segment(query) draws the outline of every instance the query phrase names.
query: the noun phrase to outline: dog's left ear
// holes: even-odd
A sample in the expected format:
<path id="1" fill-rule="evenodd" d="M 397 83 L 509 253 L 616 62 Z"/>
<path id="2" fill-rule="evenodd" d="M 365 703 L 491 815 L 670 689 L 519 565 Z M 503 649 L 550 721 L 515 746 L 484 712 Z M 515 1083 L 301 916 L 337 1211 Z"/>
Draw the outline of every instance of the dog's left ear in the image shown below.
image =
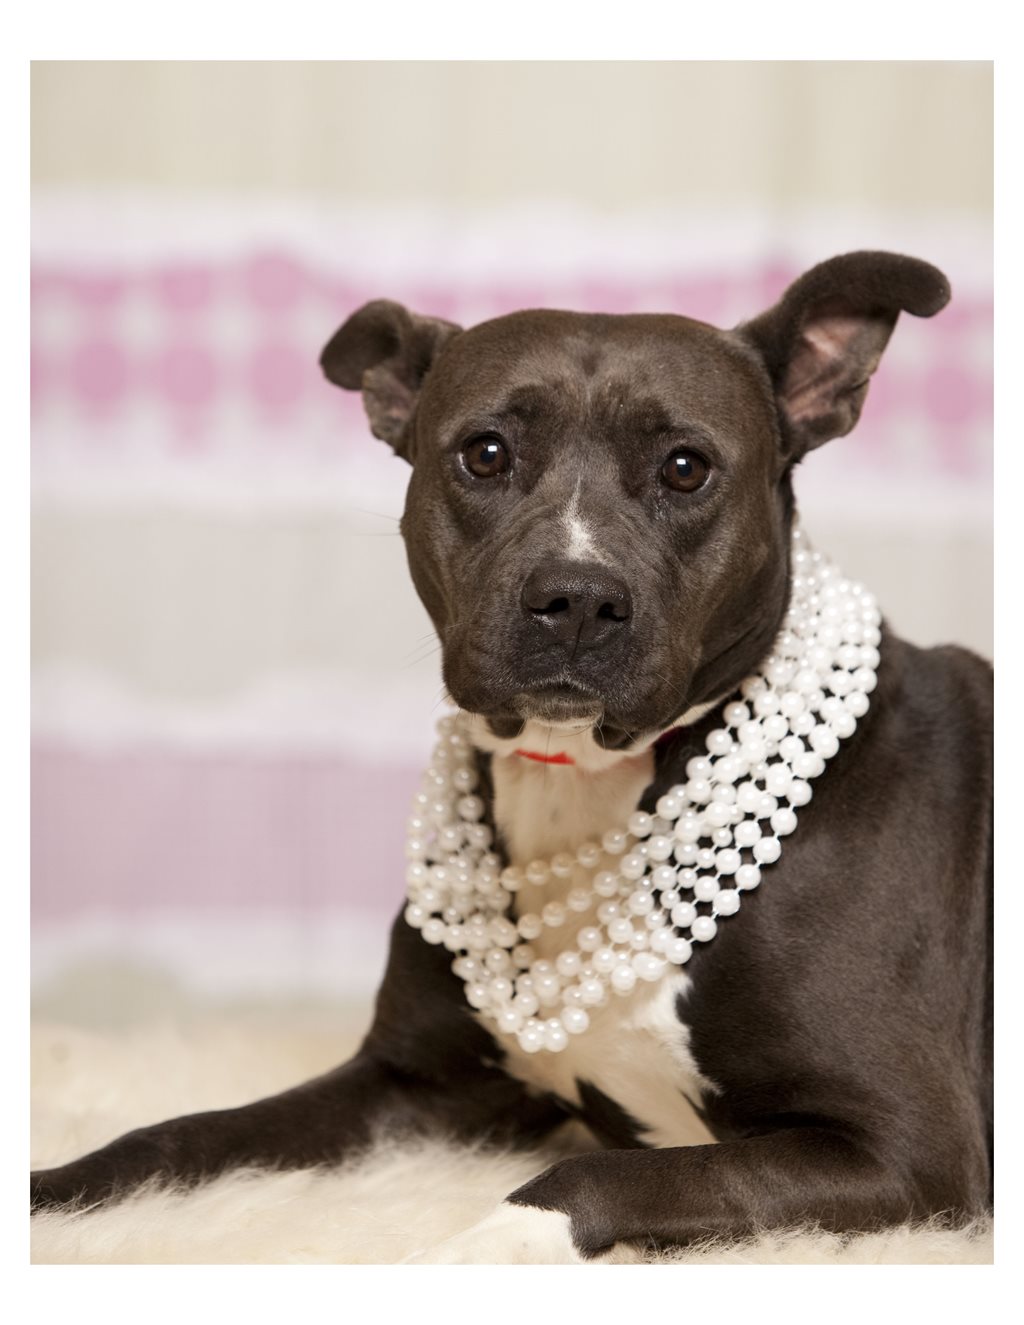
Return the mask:
<path id="1" fill-rule="evenodd" d="M 327 379 L 343 388 L 361 391 L 372 434 L 390 444 L 399 456 L 412 463 L 412 420 L 422 383 L 444 344 L 462 329 L 442 319 L 419 316 L 394 301 L 376 300 L 361 307 L 337 331 L 323 350 L 319 362 Z"/>
<path id="2" fill-rule="evenodd" d="M 923 261 L 887 252 L 860 251 L 843 255 L 819 264 L 797 279 L 774 307 L 735 330 L 761 353 L 775 392 L 787 455 L 793 461 L 829 439 L 848 433 L 857 422 L 868 386 L 901 311 L 928 318 L 942 309 L 951 297 L 949 283 L 940 271 Z"/>

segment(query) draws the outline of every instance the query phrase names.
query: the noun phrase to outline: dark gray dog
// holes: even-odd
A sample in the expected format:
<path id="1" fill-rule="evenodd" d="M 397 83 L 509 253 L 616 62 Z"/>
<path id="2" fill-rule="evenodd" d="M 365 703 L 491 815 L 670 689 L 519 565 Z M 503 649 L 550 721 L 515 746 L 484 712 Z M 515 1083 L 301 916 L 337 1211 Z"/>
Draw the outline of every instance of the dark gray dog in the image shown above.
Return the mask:
<path id="1" fill-rule="evenodd" d="M 470 1261 L 594 1256 L 621 1241 L 663 1246 L 810 1221 L 832 1230 L 863 1230 L 944 1212 L 959 1220 L 989 1209 L 991 1194 L 991 671 L 961 648 L 917 649 L 884 630 L 871 708 L 827 768 L 769 880 L 654 1000 L 613 1000 L 619 1010 L 560 1054 L 526 1055 L 473 1014 L 445 949 L 429 945 L 399 916 L 371 1030 L 355 1059 L 324 1077 L 242 1108 L 185 1117 L 133 1132 L 79 1161 L 32 1176 L 34 1206 L 111 1198 L 154 1176 L 191 1183 L 240 1165 L 296 1167 L 338 1163 L 380 1134 L 431 1130 L 503 1143 L 532 1144 L 575 1115 L 605 1147 L 562 1160 L 511 1195 L 493 1216 L 437 1252 L 438 1259 Z M 789 598 L 793 468 L 809 450 L 852 429 L 900 310 L 928 318 L 948 302 L 949 286 L 937 269 L 904 256 L 860 251 L 820 264 L 795 282 L 773 309 L 729 332 L 676 315 L 612 316 L 529 310 L 466 330 L 383 301 L 364 306 L 332 338 L 321 360 L 330 381 L 362 393 L 372 430 L 413 466 L 403 527 L 413 579 L 443 644 L 445 684 L 479 734 L 477 759 L 501 853 L 516 862 L 574 846 L 656 803 L 722 719 L 717 709 L 770 652 Z M 682 1144 L 691 1102 L 716 1144 Z M 520 756 L 570 750 L 559 766 Z"/>

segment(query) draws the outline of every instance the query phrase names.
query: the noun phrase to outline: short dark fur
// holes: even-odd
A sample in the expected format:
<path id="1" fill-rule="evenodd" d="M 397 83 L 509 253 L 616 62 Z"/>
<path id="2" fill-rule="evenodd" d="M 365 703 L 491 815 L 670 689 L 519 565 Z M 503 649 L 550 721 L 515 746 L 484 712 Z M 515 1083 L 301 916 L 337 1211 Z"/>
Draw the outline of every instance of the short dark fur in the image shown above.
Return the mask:
<path id="1" fill-rule="evenodd" d="M 110 1198 L 151 1177 L 193 1182 L 245 1163 L 291 1168 L 336 1163 L 380 1134 L 437 1129 L 460 1137 L 532 1143 L 577 1112 L 607 1148 L 561 1161 L 509 1196 L 510 1202 L 567 1212 L 577 1246 L 590 1255 L 621 1241 L 667 1246 L 808 1221 L 845 1232 L 941 1213 L 967 1218 L 991 1206 L 991 668 L 962 648 L 918 649 L 885 632 L 872 708 L 821 779 L 770 879 L 691 961 L 692 989 L 680 1008 L 698 1067 L 717 1087 L 695 1102 L 719 1145 L 648 1149 L 636 1120 L 590 1083 L 580 1083 L 580 1107 L 532 1091 L 504 1072 L 502 1046 L 473 1019 L 445 950 L 428 946 L 399 917 L 372 1027 L 355 1059 L 330 1074 L 266 1101 L 143 1128 L 78 1161 L 32 1176 L 33 1207 Z M 533 311 L 498 319 L 466 332 L 380 300 L 349 318 L 321 359 L 331 381 L 363 392 L 373 431 L 414 465 L 403 526 L 414 580 L 442 638 L 446 684 L 464 708 L 486 715 L 497 733 L 516 733 L 523 719 L 600 710 L 595 737 L 614 749 L 669 724 L 685 708 L 728 692 L 765 656 L 786 606 L 792 465 L 812 447 L 850 430 L 900 310 L 930 317 L 949 299 L 946 279 L 929 265 L 897 255 L 859 252 L 821 264 L 796 282 L 773 309 L 729 333 L 675 316 L 614 317 Z M 583 474 L 603 544 L 629 576 L 629 607 L 570 651 L 555 621 L 518 600 L 529 574 L 556 556 L 551 520 Z M 674 445 L 708 453 L 716 480 L 682 502 L 650 487 L 650 463 Z M 482 487 L 458 467 L 466 437 L 492 430 L 511 440 L 519 461 L 514 478 Z M 676 781 L 718 717 L 715 712 L 661 744 L 645 808 Z M 588 603 L 605 593 L 597 569 L 572 600 Z"/>

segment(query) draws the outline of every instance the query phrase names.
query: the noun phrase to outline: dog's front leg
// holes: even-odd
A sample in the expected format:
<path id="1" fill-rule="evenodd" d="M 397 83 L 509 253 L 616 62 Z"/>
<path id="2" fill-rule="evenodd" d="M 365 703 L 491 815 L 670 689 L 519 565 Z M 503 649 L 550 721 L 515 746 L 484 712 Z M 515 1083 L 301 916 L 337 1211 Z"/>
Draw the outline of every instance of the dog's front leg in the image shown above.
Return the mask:
<path id="1" fill-rule="evenodd" d="M 833 1232 L 862 1231 L 925 1216 L 940 1210 L 963 1213 L 969 1204 L 955 1188 L 942 1192 L 930 1192 L 924 1170 L 916 1175 L 912 1163 L 885 1158 L 884 1142 L 867 1146 L 826 1125 L 793 1128 L 713 1145 L 660 1149 L 615 1150 L 591 1153 L 559 1162 L 511 1194 L 504 1204 L 565 1215 L 574 1247 L 588 1259 L 622 1242 L 649 1249 L 688 1245 L 708 1238 L 741 1239 L 762 1230 L 810 1223 Z"/>
<path id="2" fill-rule="evenodd" d="M 759 1231 L 809 1223 L 836 1232 L 865 1230 L 934 1212 L 909 1175 L 827 1127 L 805 1127 L 723 1143 L 676 1148 L 598 1151 L 562 1160 L 514 1192 L 487 1219 L 419 1257 L 420 1261 L 478 1263 L 559 1261 L 569 1263 L 624 1253 L 624 1244 L 650 1250 L 691 1244 L 708 1238 L 741 1239 Z"/>
<path id="3" fill-rule="evenodd" d="M 117 1196 L 151 1179 L 166 1183 L 191 1184 L 233 1167 L 256 1165 L 297 1168 L 333 1161 L 367 1143 L 374 1125 L 386 1117 L 397 1123 L 408 1122 L 415 1108 L 416 1089 L 400 1090 L 393 1074 L 370 1057 L 361 1056 L 327 1075 L 277 1095 L 241 1107 L 182 1116 L 131 1131 L 96 1151 L 68 1164 L 31 1174 L 32 1209 L 74 1202 L 88 1205 Z"/>
<path id="4" fill-rule="evenodd" d="M 248 1166 L 294 1169 L 337 1163 L 365 1148 L 383 1131 L 390 1135 L 433 1132 L 462 1139 L 532 1144 L 566 1120 L 566 1110 L 552 1097 L 531 1092 L 501 1068 L 502 1051 L 491 1035 L 473 1020 L 446 953 L 424 943 L 399 917 L 394 927 L 388 969 L 378 995 L 375 1021 L 359 1054 L 344 1066 L 286 1092 L 237 1108 L 183 1116 L 130 1132 L 91 1154 L 62 1166 L 31 1174 L 32 1209 L 74 1202 L 92 1204 L 122 1195 L 145 1182 L 193 1184 L 230 1169 Z"/>

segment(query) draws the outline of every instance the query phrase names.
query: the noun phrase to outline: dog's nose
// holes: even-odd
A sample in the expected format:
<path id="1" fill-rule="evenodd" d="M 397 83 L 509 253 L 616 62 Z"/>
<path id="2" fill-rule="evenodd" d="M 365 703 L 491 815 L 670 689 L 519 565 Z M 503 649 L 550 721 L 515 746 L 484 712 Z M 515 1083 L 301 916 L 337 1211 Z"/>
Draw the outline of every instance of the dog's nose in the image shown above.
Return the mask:
<path id="1" fill-rule="evenodd" d="M 576 647 L 594 647 L 605 643 L 621 630 L 632 614 L 631 595 L 625 582 L 602 565 L 577 562 L 556 562 L 536 569 L 529 575 L 522 589 L 521 600 L 524 611 L 550 633 L 552 639 Z"/>

